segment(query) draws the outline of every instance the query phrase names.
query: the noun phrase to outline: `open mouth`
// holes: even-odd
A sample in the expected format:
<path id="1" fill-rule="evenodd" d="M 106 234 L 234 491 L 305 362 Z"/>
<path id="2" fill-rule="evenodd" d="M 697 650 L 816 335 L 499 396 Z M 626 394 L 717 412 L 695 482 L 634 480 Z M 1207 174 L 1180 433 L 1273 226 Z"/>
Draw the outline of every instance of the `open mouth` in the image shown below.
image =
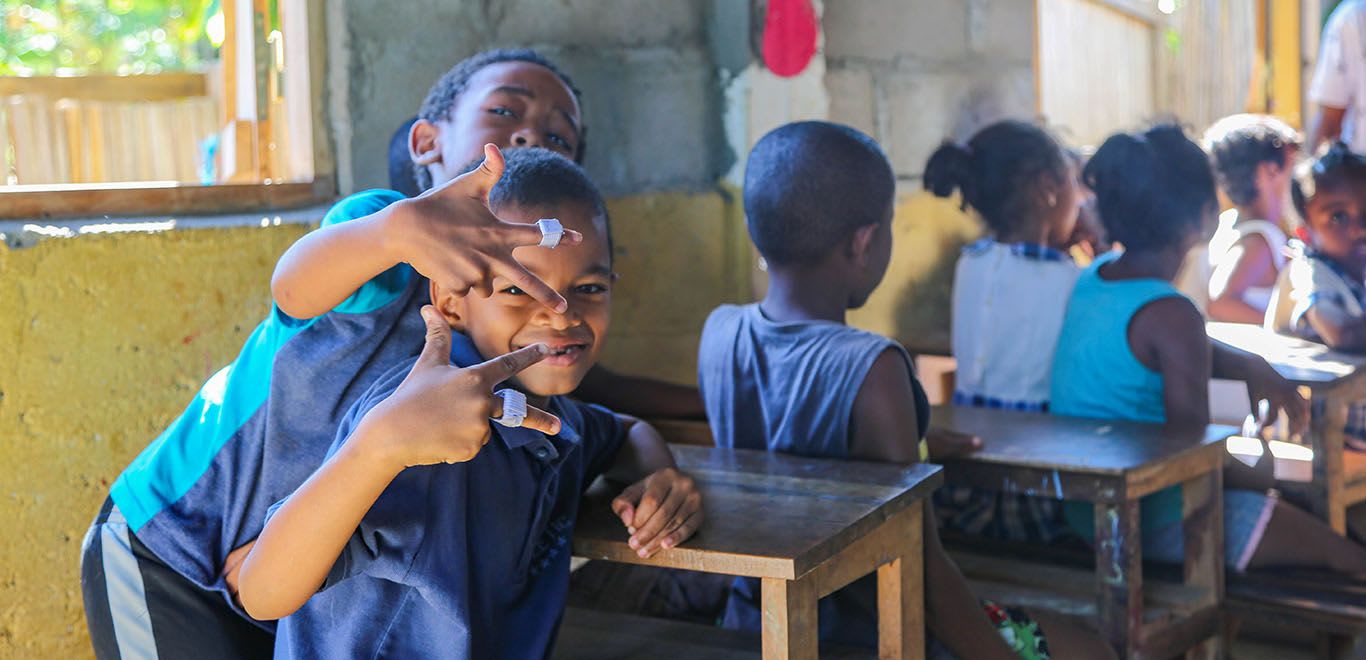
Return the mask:
<path id="1" fill-rule="evenodd" d="M 541 364 L 556 366 L 569 366 L 578 362 L 591 346 L 587 343 L 569 343 L 545 342 L 551 351 L 546 358 L 542 360 Z"/>

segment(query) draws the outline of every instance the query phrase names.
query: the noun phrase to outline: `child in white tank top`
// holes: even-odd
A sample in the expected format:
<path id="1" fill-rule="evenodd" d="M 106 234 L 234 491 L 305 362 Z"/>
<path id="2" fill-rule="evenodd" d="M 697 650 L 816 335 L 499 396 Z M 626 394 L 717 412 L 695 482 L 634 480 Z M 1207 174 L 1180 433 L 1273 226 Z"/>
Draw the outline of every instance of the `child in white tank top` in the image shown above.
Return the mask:
<path id="1" fill-rule="evenodd" d="M 1289 225 L 1286 212 L 1292 166 L 1301 144 L 1299 133 L 1281 121 L 1269 116 L 1240 114 L 1227 117 L 1217 122 L 1206 132 L 1204 141 L 1220 186 L 1235 207 L 1220 215 L 1218 228 L 1208 245 L 1207 269 L 1208 300 L 1207 315 L 1211 320 L 1247 323 L 1261 323 L 1270 304 L 1278 276 L 1285 265 Z"/>

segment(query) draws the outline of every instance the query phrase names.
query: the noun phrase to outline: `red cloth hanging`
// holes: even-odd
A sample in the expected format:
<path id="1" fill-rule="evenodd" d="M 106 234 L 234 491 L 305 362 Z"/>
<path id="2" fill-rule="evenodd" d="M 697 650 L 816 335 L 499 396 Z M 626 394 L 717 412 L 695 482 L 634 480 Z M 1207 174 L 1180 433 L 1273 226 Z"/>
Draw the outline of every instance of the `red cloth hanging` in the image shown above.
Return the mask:
<path id="1" fill-rule="evenodd" d="M 805 70 L 816 52 L 818 22 L 810 0 L 769 0 L 762 42 L 762 54 L 765 66 L 780 77 L 793 77 Z"/>

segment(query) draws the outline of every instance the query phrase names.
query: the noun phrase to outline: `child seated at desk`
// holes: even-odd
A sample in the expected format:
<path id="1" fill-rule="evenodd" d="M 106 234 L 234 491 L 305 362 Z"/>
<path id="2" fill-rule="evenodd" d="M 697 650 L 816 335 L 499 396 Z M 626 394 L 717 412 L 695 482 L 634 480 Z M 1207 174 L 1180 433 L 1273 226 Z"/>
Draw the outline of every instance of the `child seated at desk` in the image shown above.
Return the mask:
<path id="1" fill-rule="evenodd" d="M 1081 274 L 1068 304 L 1053 368 L 1051 403 L 1055 414 L 1205 427 L 1209 422 L 1208 383 L 1211 373 L 1211 354 L 1203 319 L 1192 302 L 1171 285 L 1190 247 L 1200 239 L 1216 205 L 1213 176 L 1205 153 L 1176 126 L 1158 126 L 1143 133 L 1114 135 L 1105 142 L 1085 168 L 1083 178 L 1096 194 L 1099 213 L 1109 235 L 1126 248 L 1099 258 Z M 1265 492 L 1230 488 L 1225 492 L 1224 511 L 1226 565 L 1235 571 L 1268 566 L 1320 567 L 1348 573 L 1366 573 L 1366 548 L 1336 534 L 1323 522 Z M 1143 556 L 1176 564 L 1182 562 L 1182 500 L 1179 486 L 1145 497 L 1142 504 Z M 1070 524 L 1085 537 L 1094 536 L 1092 506 L 1070 501 L 1064 509 Z"/>
<path id="2" fill-rule="evenodd" d="M 1047 410 L 1053 354 L 1067 301 L 1080 271 L 1066 250 L 1076 231 L 1083 194 L 1078 184 L 1077 159 L 1064 150 L 1052 134 L 1032 123 L 1008 119 L 985 127 L 964 144 L 945 142 L 928 159 L 922 179 L 924 187 L 941 198 L 959 191 L 963 208 L 971 208 L 986 226 L 989 236 L 964 247 L 956 265 L 952 298 L 952 350 L 957 366 L 953 404 L 1042 412 Z M 1052 543 L 1073 535 L 1062 519 L 1061 502 L 1052 498 L 1006 495 L 965 487 L 945 486 L 934 495 L 936 512 L 947 528 L 966 533 L 1013 540 Z"/>
<path id="3" fill-rule="evenodd" d="M 1238 114 L 1221 119 L 1207 130 L 1204 138 L 1219 185 L 1235 207 L 1220 214 L 1217 229 L 1208 246 L 1208 315 L 1211 320 L 1255 324 L 1262 323 L 1279 274 L 1285 265 L 1288 236 L 1292 234 L 1285 211 L 1293 166 L 1301 140 L 1296 130 L 1276 118 L 1263 115 Z"/>
<path id="4" fill-rule="evenodd" d="M 750 238 L 769 265 L 769 289 L 761 304 L 718 307 L 706 321 L 699 350 L 699 384 L 718 446 L 786 452 L 802 455 L 911 463 L 924 460 L 929 407 L 905 349 L 887 338 L 845 325 L 846 310 L 861 306 L 880 282 L 890 261 L 895 177 L 889 162 L 872 139 L 852 128 L 823 122 L 800 122 L 775 129 L 756 143 L 747 162 L 743 195 Z M 988 605 L 986 614 L 941 546 L 932 514 L 926 514 L 924 528 L 926 624 L 936 641 L 961 658 L 1044 658 L 1050 651 L 1060 658 L 1112 658 L 1111 650 L 1094 635 L 1061 620 L 1028 615 Z M 822 600 L 817 613 L 821 640 L 864 646 L 876 646 L 875 580 L 868 576 Z M 734 584 L 724 620 L 728 628 L 760 629 L 759 586 L 755 580 L 738 579 Z"/>
<path id="5" fill-rule="evenodd" d="M 1366 158 L 1351 151 L 1344 143 L 1333 143 L 1318 159 L 1304 165 L 1297 174 L 1292 189 L 1292 198 L 1297 210 L 1306 221 L 1310 245 L 1301 247 L 1278 281 L 1275 298 L 1267 313 L 1266 324 L 1275 331 L 1323 343 L 1335 349 L 1352 352 L 1366 351 L 1366 176 Z M 1366 452 L 1366 403 L 1349 407 L 1345 444 L 1350 449 Z"/>
<path id="6" fill-rule="evenodd" d="M 422 309 L 428 335 L 421 355 L 395 366 L 359 397 L 343 421 L 325 463 L 291 495 L 274 506 L 241 572 L 241 603 L 254 618 L 281 620 L 275 648 L 277 657 L 349 657 L 547 658 L 551 650 L 568 590 L 571 536 L 582 492 L 600 473 L 635 482 L 612 503 L 642 557 L 687 539 L 702 521 L 701 499 L 692 481 L 677 471 L 664 441 L 647 425 L 567 398 L 598 357 L 609 324 L 612 280 L 610 230 L 603 201 L 583 171 L 568 159 L 540 148 L 509 151 L 505 175 L 489 194 L 489 206 L 509 221 L 527 223 L 552 216 L 583 236 L 581 245 L 518 254 L 522 264 L 568 301 L 560 312 L 544 307 L 504 276 L 493 279 L 491 296 L 473 296 L 432 283 L 431 305 Z M 537 426 L 550 432 L 491 425 L 490 416 L 509 417 L 514 409 L 490 392 L 498 383 L 527 393 L 530 415 L 547 421 L 546 410 L 559 418 Z"/>

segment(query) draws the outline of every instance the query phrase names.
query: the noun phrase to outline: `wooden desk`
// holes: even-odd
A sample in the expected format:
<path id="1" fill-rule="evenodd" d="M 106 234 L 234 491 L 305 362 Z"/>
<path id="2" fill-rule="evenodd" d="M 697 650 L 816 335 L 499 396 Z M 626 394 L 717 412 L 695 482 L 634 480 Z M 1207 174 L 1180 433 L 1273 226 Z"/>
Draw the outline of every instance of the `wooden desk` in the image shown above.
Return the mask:
<path id="1" fill-rule="evenodd" d="M 1346 534 L 1346 512 L 1352 505 L 1366 500 L 1366 455 L 1345 451 L 1343 437 L 1350 403 L 1366 400 L 1366 356 L 1335 352 L 1324 345 L 1278 334 L 1253 325 L 1225 323 L 1207 323 L 1207 332 L 1211 338 L 1263 357 L 1286 379 L 1310 391 L 1312 413 L 1308 441 L 1314 452 L 1313 479 L 1307 486 L 1300 484 L 1283 484 L 1284 490 L 1302 493 L 1315 514 L 1325 519 L 1337 533 Z"/>
<path id="2" fill-rule="evenodd" d="M 1017 605 L 1041 607 L 1091 617 L 1124 658 L 1171 658 L 1215 638 L 1211 651 L 1217 651 L 1223 583 L 1222 470 L 1225 438 L 1236 432 L 1232 427 L 1212 425 L 1205 429 L 1174 433 L 1159 425 L 1107 421 L 978 408 L 939 406 L 932 411 L 933 425 L 982 437 L 985 449 L 976 454 L 944 464 L 946 483 L 1020 494 L 1093 502 L 1095 509 L 1095 576 L 1087 576 L 1072 569 L 1041 567 L 1022 576 L 992 558 L 965 557 L 959 564 L 970 577 L 987 578 L 991 584 L 979 584 L 979 595 Z M 1179 483 L 1184 501 L 1184 585 L 1143 584 L 1139 498 Z"/>
<path id="3" fill-rule="evenodd" d="M 761 578 L 764 619 L 762 642 L 764 659 L 817 657 L 816 600 L 876 570 L 878 583 L 879 655 L 883 658 L 922 658 L 924 650 L 922 527 L 923 502 L 942 480 L 940 467 L 922 464 L 906 467 L 887 464 L 810 459 L 764 452 L 672 445 L 679 467 L 695 478 L 703 495 L 706 520 L 701 530 L 685 544 L 642 560 L 627 544 L 627 533 L 610 509 L 607 493 L 589 493 L 584 503 L 573 541 L 574 554 L 586 558 Z"/>

